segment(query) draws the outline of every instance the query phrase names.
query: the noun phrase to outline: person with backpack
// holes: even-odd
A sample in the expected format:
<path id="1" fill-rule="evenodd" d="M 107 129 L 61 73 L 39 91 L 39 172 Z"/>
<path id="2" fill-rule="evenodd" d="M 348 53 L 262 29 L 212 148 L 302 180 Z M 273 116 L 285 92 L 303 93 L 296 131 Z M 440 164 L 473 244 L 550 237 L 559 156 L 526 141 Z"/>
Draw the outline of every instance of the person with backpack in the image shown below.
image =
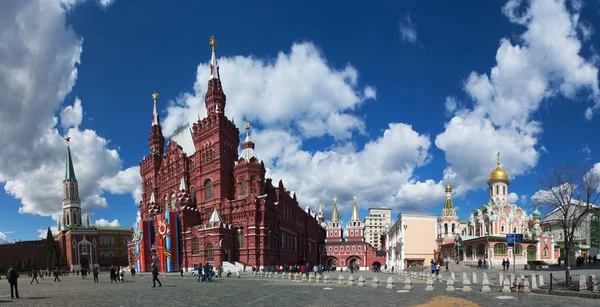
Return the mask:
<path id="1" fill-rule="evenodd" d="M 17 283 L 19 276 L 18 272 L 14 269 L 12 265 L 10 265 L 10 267 L 7 273 L 7 278 L 10 285 L 11 293 L 11 299 L 14 299 L 16 294 L 16 298 L 19 299 L 18 287 Z"/>

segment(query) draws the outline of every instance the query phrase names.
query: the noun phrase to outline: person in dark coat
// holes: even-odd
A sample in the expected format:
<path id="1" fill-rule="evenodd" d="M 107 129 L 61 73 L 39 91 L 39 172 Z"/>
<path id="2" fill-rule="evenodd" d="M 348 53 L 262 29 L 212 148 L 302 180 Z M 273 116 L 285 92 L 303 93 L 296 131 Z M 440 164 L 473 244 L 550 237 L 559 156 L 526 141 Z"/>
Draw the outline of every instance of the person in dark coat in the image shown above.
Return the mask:
<path id="1" fill-rule="evenodd" d="M 153 278 L 152 279 L 153 283 L 153 287 L 156 287 L 156 282 L 160 283 L 159 284 L 159 287 L 162 287 L 162 284 L 158 278 L 159 272 L 157 267 L 156 264 L 153 264 L 152 267 L 152 274 Z"/>
<path id="2" fill-rule="evenodd" d="M 18 272 L 14 269 L 12 265 L 11 265 L 7 273 L 7 278 L 10 285 L 11 293 L 11 299 L 14 299 L 16 295 L 17 300 L 19 298 L 18 287 L 17 283 L 19 276 Z"/>
<path id="3" fill-rule="evenodd" d="M 33 269 L 32 274 L 33 277 L 30 284 L 32 284 L 34 280 L 39 284 L 38 277 L 38 271 L 35 269 Z"/>

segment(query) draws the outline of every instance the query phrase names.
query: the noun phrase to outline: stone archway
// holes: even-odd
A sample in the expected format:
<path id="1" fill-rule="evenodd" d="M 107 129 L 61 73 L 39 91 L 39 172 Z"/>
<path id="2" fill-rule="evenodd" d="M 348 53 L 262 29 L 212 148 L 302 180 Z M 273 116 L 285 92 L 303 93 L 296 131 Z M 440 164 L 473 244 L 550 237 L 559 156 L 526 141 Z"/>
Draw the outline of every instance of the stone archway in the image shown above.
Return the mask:
<path id="1" fill-rule="evenodd" d="M 347 267 L 360 268 L 360 267 L 362 264 L 360 257 L 354 255 L 349 257 L 348 257 L 346 261 Z"/>
<path id="2" fill-rule="evenodd" d="M 90 262 L 88 257 L 81 256 L 80 259 L 81 268 L 84 268 L 88 270 L 90 269 Z"/>
<path id="3" fill-rule="evenodd" d="M 338 259 L 334 257 L 330 257 L 332 258 L 327 259 L 326 266 L 328 268 L 335 269 L 337 267 L 338 263 Z"/>
<path id="4" fill-rule="evenodd" d="M 374 263 L 373 261 L 371 268 L 374 269 L 379 270 L 381 267 L 382 266 L 380 262 L 376 261 Z"/>

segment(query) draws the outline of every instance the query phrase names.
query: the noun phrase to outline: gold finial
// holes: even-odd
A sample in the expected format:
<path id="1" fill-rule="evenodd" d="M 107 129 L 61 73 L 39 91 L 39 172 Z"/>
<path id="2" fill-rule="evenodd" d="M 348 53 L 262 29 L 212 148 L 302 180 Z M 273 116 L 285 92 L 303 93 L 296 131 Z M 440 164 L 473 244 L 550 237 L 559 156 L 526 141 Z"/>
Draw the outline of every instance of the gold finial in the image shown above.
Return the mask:
<path id="1" fill-rule="evenodd" d="M 247 119 L 245 122 L 245 129 L 246 131 L 250 130 L 250 123 Z"/>
<path id="2" fill-rule="evenodd" d="M 353 198 L 356 203 L 357 198 L 356 194 L 355 196 L 354 194 Z"/>
<path id="3" fill-rule="evenodd" d="M 335 204 L 337 201 L 337 197 L 334 197 L 333 200 Z"/>
<path id="4" fill-rule="evenodd" d="M 497 152 L 497 165 L 500 166 L 500 152 Z"/>
<path id="5" fill-rule="evenodd" d="M 319 200 L 320 205 L 322 205 L 322 200 Z"/>
<path id="6" fill-rule="evenodd" d="M 66 135 L 65 140 L 68 145 L 70 143 L 70 139 L 71 139 L 68 135 L 67 137 Z"/>
<path id="7" fill-rule="evenodd" d="M 212 36 L 209 38 L 209 42 L 212 47 L 212 51 L 214 52 L 217 42 L 214 37 L 215 36 Z"/>
<path id="8" fill-rule="evenodd" d="M 158 97 L 158 94 L 155 90 L 152 94 L 152 97 L 154 101 L 155 103 Z"/>

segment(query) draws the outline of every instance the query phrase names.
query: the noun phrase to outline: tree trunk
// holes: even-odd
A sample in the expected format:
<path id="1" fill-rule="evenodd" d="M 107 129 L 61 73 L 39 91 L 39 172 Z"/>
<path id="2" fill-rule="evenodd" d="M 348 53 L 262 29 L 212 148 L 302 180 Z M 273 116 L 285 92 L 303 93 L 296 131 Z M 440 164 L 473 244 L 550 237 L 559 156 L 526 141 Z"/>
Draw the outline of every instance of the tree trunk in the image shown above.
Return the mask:
<path id="1" fill-rule="evenodd" d="M 565 272 L 566 286 L 569 287 L 570 287 L 571 283 L 571 277 L 570 258 L 570 253 L 571 247 L 570 249 L 570 244 L 565 244 Z"/>

